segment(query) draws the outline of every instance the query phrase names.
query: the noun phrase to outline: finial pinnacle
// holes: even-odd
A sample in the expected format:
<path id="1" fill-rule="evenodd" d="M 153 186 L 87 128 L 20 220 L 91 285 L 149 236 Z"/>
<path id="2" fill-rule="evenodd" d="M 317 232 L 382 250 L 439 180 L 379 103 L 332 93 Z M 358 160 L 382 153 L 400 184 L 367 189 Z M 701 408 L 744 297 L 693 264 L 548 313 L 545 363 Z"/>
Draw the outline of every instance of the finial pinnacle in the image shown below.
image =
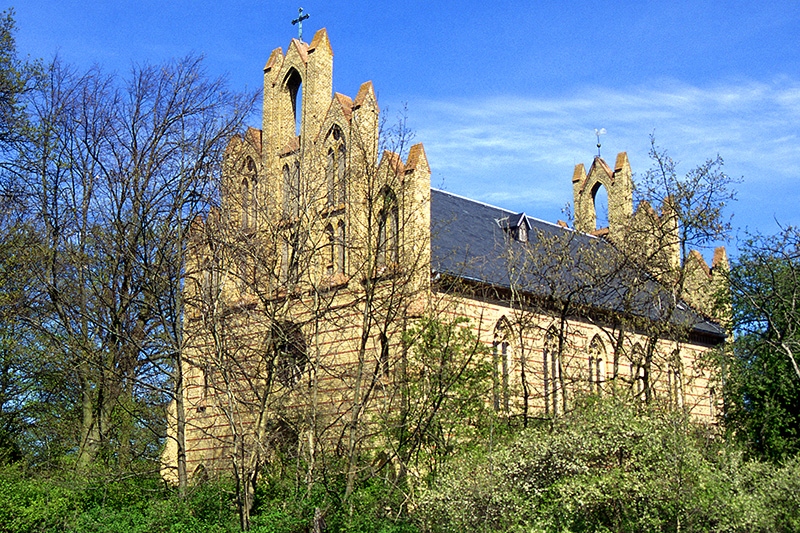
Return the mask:
<path id="1" fill-rule="evenodd" d="M 607 133 L 605 128 L 601 128 L 600 130 L 596 129 L 595 128 L 595 132 L 597 139 L 597 145 L 598 152 L 597 156 L 599 159 L 600 155 L 600 151 L 601 145 L 600 140 L 600 136 Z"/>
<path id="2" fill-rule="evenodd" d="M 300 6 L 298 18 L 292 21 L 292 25 L 298 25 L 299 27 L 298 40 L 302 41 L 302 21 L 308 19 L 310 15 L 308 14 L 303 14 L 303 8 Z"/>

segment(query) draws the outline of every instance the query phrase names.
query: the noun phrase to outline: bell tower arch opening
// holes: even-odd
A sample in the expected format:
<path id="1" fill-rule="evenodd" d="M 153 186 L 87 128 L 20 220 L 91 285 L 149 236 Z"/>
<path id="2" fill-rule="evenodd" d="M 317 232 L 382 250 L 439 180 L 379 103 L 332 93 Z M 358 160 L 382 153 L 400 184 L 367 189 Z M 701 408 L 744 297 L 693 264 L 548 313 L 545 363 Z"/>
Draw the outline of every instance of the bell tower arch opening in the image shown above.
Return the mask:
<path id="1" fill-rule="evenodd" d="M 285 77 L 284 85 L 289 94 L 291 102 L 295 128 L 295 136 L 299 136 L 301 132 L 302 120 L 302 103 L 303 91 L 302 87 L 303 83 L 302 76 L 295 68 L 291 68 Z"/>
<path id="2" fill-rule="evenodd" d="M 609 221 L 609 198 L 608 191 L 602 182 L 598 181 L 591 190 L 592 204 L 594 213 L 595 229 L 608 228 L 610 224 Z"/>

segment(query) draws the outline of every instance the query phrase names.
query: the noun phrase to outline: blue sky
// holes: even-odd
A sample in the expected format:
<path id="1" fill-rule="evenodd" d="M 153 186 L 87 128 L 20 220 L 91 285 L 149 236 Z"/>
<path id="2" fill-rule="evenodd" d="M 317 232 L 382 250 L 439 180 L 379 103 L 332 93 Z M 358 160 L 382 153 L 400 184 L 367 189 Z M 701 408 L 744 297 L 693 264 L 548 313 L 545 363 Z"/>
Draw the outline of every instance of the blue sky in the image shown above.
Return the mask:
<path id="1" fill-rule="evenodd" d="M 300 4 L 311 17 L 304 22 L 304 40 L 309 41 L 317 29 L 327 27 L 334 54 L 334 90 L 354 97 L 362 81 L 373 80 L 382 110 L 392 119 L 407 108 L 408 125 L 427 150 L 434 186 L 551 221 L 564 217 L 560 210 L 571 200 L 571 175 L 577 162 L 589 166 L 596 151 L 595 128 L 606 128 L 601 155 L 612 163 L 618 151 L 627 151 L 635 175 L 648 169 L 649 134 L 677 160 L 684 172 L 708 158 L 722 155 L 728 175 L 743 178 L 732 212 L 739 239 L 745 230 L 774 233 L 780 224 L 800 225 L 800 60 L 800 1 L 546 2 L 462 1 L 342 2 L 327 0 L 280 1 L 120 0 L 27 0 L 15 6 L 20 54 L 49 59 L 57 52 L 64 60 L 86 67 L 96 63 L 124 75 L 132 63 L 158 62 L 192 53 L 204 54 L 210 74 L 227 75 L 233 88 L 260 89 L 264 65 L 272 48 L 286 48 L 298 27 L 290 25 Z M 261 127 L 256 113 L 251 125 Z"/>

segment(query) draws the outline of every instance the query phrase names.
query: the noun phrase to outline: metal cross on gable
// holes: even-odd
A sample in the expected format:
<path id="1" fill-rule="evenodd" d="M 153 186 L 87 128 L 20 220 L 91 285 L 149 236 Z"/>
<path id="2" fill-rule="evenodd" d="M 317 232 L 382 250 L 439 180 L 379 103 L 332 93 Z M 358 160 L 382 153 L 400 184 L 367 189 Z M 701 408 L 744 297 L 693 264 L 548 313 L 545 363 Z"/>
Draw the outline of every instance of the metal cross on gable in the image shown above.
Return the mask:
<path id="1" fill-rule="evenodd" d="M 298 18 L 292 21 L 292 25 L 299 25 L 299 30 L 298 39 L 302 42 L 302 21 L 309 18 L 309 14 L 303 14 L 303 9 L 301 6 L 299 9 L 299 14 Z"/>

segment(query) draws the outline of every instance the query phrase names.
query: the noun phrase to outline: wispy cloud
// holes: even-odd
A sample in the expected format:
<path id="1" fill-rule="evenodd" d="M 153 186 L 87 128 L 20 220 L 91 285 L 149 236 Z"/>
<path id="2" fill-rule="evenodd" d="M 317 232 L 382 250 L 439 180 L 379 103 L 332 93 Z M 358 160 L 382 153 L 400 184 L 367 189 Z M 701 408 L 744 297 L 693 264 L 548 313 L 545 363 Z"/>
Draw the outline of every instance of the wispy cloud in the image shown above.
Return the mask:
<path id="1" fill-rule="evenodd" d="M 594 128 L 604 128 L 609 132 L 601 137 L 603 157 L 612 161 L 618 151 L 627 151 L 635 171 L 646 171 L 650 133 L 655 133 L 657 144 L 667 148 L 675 159 L 685 164 L 685 170 L 719 154 L 724 157 L 728 174 L 745 178 L 741 191 L 754 190 L 753 201 L 763 198 L 765 186 L 800 203 L 800 193 L 794 187 L 800 172 L 800 81 L 781 78 L 769 82 L 733 81 L 711 87 L 699 87 L 667 80 L 644 87 L 620 88 L 589 87 L 564 97 L 536 98 L 513 96 L 442 101 L 428 100 L 410 103 L 411 121 L 416 128 L 416 137 L 423 142 L 434 172 L 434 182 L 443 181 L 452 190 L 494 202 L 511 201 L 511 208 L 522 205 L 552 213 L 571 200 L 570 180 L 574 163 L 590 163 L 596 153 Z M 766 210 L 780 218 L 782 213 Z"/>

